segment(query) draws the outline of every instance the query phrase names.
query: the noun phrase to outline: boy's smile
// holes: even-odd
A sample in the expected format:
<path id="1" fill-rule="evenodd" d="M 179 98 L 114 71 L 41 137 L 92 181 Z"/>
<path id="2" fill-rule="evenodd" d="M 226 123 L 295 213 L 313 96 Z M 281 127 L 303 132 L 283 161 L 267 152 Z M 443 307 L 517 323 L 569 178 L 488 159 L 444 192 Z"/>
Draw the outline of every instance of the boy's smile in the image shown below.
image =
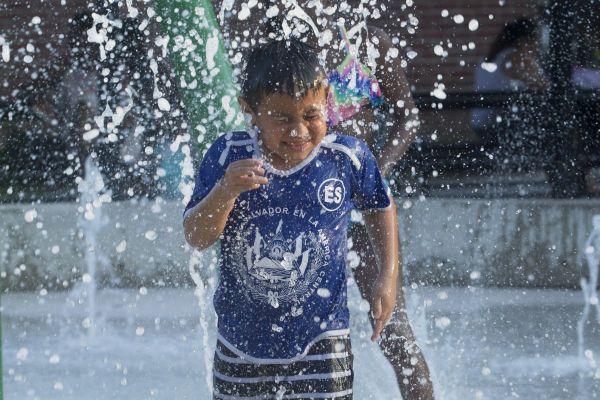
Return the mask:
<path id="1" fill-rule="evenodd" d="M 256 113 L 251 111 L 253 122 L 259 129 L 259 138 L 263 153 L 267 161 L 275 168 L 284 170 L 289 169 L 299 164 L 308 157 L 313 150 L 320 144 L 327 132 L 326 100 L 327 88 L 321 87 L 309 91 L 303 96 L 293 97 L 287 94 L 275 93 L 265 96 L 256 108 Z M 247 103 L 243 102 L 244 107 L 248 111 Z"/>

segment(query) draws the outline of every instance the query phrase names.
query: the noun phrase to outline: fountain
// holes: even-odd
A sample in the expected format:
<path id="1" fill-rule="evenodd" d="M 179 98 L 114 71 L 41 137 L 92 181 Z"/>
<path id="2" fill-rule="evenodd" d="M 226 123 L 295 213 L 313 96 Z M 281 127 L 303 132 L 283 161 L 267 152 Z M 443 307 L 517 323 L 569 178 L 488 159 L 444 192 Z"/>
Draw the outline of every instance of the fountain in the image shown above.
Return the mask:
<path id="1" fill-rule="evenodd" d="M 88 156 L 85 161 L 84 178 L 79 178 L 78 189 L 80 195 L 78 224 L 82 230 L 85 243 L 84 258 L 87 271 L 82 276 L 82 281 L 74 286 L 71 297 L 75 299 L 74 303 L 87 300 L 86 316 L 82 322 L 82 326 L 87 330 L 90 339 L 96 338 L 98 320 L 97 315 L 96 297 L 98 289 L 97 274 L 99 267 L 110 268 L 110 261 L 100 250 L 98 243 L 98 237 L 109 222 L 109 218 L 103 213 L 102 205 L 111 202 L 110 192 L 106 190 L 102 176 L 92 156 Z"/>
<path id="2" fill-rule="evenodd" d="M 4 264 L 2 279 L 12 288 L 2 298 L 3 355 L 6 399 L 61 398 L 195 399 L 208 397 L 212 387 L 211 370 L 217 323 L 211 304 L 219 255 L 214 248 L 199 253 L 183 247 L 180 231 L 181 208 L 191 193 L 197 147 L 205 145 L 215 135 L 239 123 L 230 77 L 237 74 L 239 43 L 221 46 L 237 38 L 219 39 L 209 1 L 154 1 L 155 11 L 144 1 L 126 0 L 127 14 L 122 19 L 139 17 L 146 29 L 153 21 L 162 24 L 152 55 L 150 93 L 161 113 L 175 112 L 175 102 L 168 101 L 158 66 L 168 52 L 173 61 L 189 116 L 183 133 L 160 144 L 150 140 L 143 148 L 149 155 L 181 152 L 182 156 L 163 161 L 170 168 L 180 162 L 179 200 L 139 199 L 120 201 L 107 188 L 109 182 L 94 157 L 85 159 L 84 176 L 77 179 L 78 204 L 2 205 L 0 212 L 0 263 Z M 572 398 L 585 399 L 600 395 L 600 370 L 596 363 L 600 343 L 595 324 L 600 318 L 597 290 L 600 255 L 600 214 L 593 217 L 594 230 L 585 244 L 586 278 L 582 278 L 583 312 L 580 292 L 544 288 L 545 280 L 573 285 L 564 265 L 573 268 L 575 250 L 584 240 L 586 222 L 598 206 L 592 202 L 553 204 L 542 201 L 459 201 L 405 198 L 400 218 L 405 251 L 407 311 L 429 362 L 439 399 Z M 355 399 L 400 399 L 393 373 L 376 345 L 369 341 L 368 303 L 360 297 L 355 283 L 349 279 L 349 302 L 356 374 Z M 225 0 L 218 15 L 220 22 L 238 22 L 260 8 L 260 2 Z M 118 287 L 117 280 L 102 285 L 99 277 L 121 263 L 139 273 L 128 288 Z M 103 15 L 95 16 L 103 28 L 92 38 L 110 56 L 112 43 L 107 35 L 116 22 Z M 143 274 L 171 262 L 179 273 L 168 285 L 157 274 L 141 283 Z M 36 270 L 36 261 L 49 268 L 39 268 L 39 285 L 26 292 L 18 290 L 19 277 Z M 136 111 L 128 106 L 105 114 L 116 127 Z M 0 35 L 4 63 L 12 62 L 17 47 Z M 486 283 L 506 284 L 522 281 L 523 288 L 485 287 Z M 436 275 L 438 285 L 425 285 L 427 274 Z M 225 51 L 232 51 L 234 66 L 228 66 Z M 94 141 L 101 132 L 91 129 L 89 137 Z M 407 22 L 407 30 L 417 26 L 414 17 Z M 65 291 L 73 275 L 77 277 L 72 289 Z M 228 124 L 215 126 L 217 116 Z M 440 85 L 435 91 L 438 96 L 445 96 Z M 137 135 L 143 128 L 135 127 L 130 134 Z M 304 14 L 296 7 L 294 12 L 304 19 Z M 383 2 L 369 2 L 373 8 Z M 35 17 L 31 26 L 40 26 Z"/>
<path id="3" fill-rule="evenodd" d="M 584 306 L 581 317 L 577 324 L 578 350 L 578 356 L 582 363 L 586 364 L 593 368 L 598 368 L 594 358 L 594 354 L 592 350 L 586 348 L 585 331 L 588 325 L 591 309 L 595 308 L 595 319 L 596 323 L 600 324 L 600 307 L 597 290 L 599 269 L 600 265 L 600 215 L 594 215 L 592 219 L 593 229 L 586 242 L 584 248 L 584 254 L 586 258 L 588 270 L 587 278 L 583 276 L 580 281 L 581 288 L 584 300 Z"/>

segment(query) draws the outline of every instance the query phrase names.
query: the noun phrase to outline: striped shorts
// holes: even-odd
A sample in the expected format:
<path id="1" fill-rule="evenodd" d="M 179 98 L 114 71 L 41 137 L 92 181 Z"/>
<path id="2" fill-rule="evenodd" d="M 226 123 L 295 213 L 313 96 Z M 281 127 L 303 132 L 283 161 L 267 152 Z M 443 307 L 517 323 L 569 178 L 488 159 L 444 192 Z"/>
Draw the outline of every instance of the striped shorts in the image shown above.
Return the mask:
<path id="1" fill-rule="evenodd" d="M 214 390 L 213 399 L 225 400 L 284 399 L 323 399 L 352 400 L 353 372 L 353 358 L 350 340 L 349 336 L 337 336 L 322 339 L 313 344 L 305 357 L 290 363 L 255 363 L 247 361 L 236 354 L 218 340 L 214 359 L 213 378 Z"/>

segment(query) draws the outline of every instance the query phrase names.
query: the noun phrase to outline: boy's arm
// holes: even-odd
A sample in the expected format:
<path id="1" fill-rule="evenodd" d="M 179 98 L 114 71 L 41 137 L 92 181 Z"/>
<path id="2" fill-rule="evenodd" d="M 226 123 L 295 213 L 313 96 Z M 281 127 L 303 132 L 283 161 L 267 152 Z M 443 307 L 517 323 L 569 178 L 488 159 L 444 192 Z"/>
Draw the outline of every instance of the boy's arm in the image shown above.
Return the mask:
<path id="1" fill-rule="evenodd" d="M 364 213 L 367 231 L 375 257 L 378 263 L 379 272 L 371 302 L 372 315 L 375 321 L 373 333 L 371 338 L 372 342 L 378 340 L 383 329 L 390 318 L 395 307 L 398 277 L 400 273 L 399 258 L 399 248 L 398 233 L 395 203 L 391 200 L 390 208 L 383 210 L 372 210 Z"/>
<path id="2" fill-rule="evenodd" d="M 256 189 L 269 181 L 264 177 L 265 171 L 262 167 L 262 161 L 254 159 L 244 159 L 231 163 L 227 169 L 223 177 L 211 190 L 202 201 L 192 208 L 184 220 L 184 230 L 187 243 L 200 250 L 207 248 L 219 239 L 225 227 L 228 218 L 238 196 L 243 192 Z"/>

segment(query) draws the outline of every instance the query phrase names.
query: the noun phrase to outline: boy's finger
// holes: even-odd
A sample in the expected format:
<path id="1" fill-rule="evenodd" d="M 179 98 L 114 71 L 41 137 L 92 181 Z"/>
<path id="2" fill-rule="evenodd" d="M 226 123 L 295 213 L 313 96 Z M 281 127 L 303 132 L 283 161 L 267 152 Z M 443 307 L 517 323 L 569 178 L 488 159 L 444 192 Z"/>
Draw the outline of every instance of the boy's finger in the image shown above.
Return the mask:
<path id="1" fill-rule="evenodd" d="M 248 184 L 257 184 L 261 185 L 269 183 L 268 182 L 268 178 L 259 175 L 253 174 L 246 174 L 239 177 L 241 178 Z"/>
<path id="2" fill-rule="evenodd" d="M 256 184 L 263 185 L 268 184 L 269 181 L 268 178 L 261 176 L 256 176 L 254 177 L 254 181 Z"/>
<path id="3" fill-rule="evenodd" d="M 381 317 L 382 309 L 382 301 L 381 297 L 377 296 L 376 296 L 372 304 L 372 315 L 374 319 L 378 319 Z"/>
<path id="4" fill-rule="evenodd" d="M 381 319 L 377 319 L 374 326 L 373 333 L 371 337 L 371 340 L 374 341 L 378 340 L 383 329 L 385 325 L 384 321 Z"/>
<path id="5" fill-rule="evenodd" d="M 258 166 L 254 168 L 255 173 L 258 175 L 264 176 L 266 172 L 267 171 L 263 168 L 259 166 Z"/>
<path id="6" fill-rule="evenodd" d="M 260 176 L 264 176 L 266 172 L 262 167 L 255 166 L 253 167 L 248 167 L 243 169 L 244 173 L 247 175 L 252 176 L 256 175 Z"/>
<path id="7" fill-rule="evenodd" d="M 241 166 L 237 166 L 230 171 L 229 172 L 234 175 L 239 176 L 245 176 L 252 177 L 256 175 L 261 176 L 265 176 L 266 171 L 262 167 L 253 165 L 243 165 Z"/>

